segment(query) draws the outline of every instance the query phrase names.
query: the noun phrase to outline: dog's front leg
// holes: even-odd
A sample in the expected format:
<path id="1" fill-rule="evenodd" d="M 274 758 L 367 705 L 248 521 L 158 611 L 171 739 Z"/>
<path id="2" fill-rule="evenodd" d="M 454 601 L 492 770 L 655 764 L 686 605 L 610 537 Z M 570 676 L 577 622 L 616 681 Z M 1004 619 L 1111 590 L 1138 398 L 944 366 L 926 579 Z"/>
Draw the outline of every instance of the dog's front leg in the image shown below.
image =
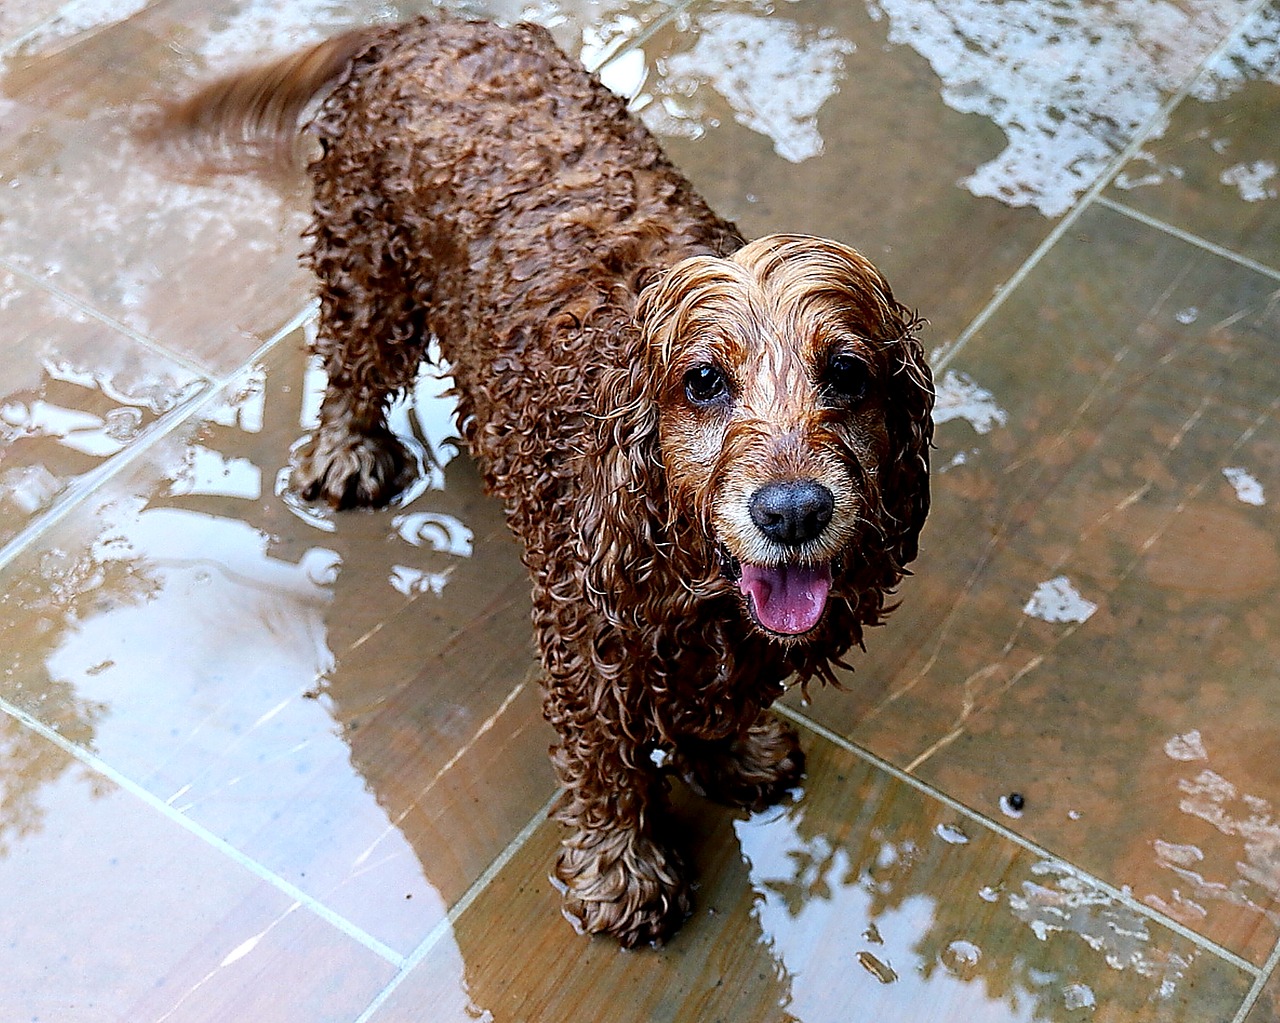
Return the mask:
<path id="1" fill-rule="evenodd" d="M 554 876 L 562 892 L 564 913 L 582 932 L 612 935 L 626 947 L 662 941 L 676 931 L 690 911 L 689 891 L 681 858 L 660 833 L 665 800 L 665 784 L 639 748 L 594 723 L 585 729 L 572 731 L 553 751 L 553 762 L 564 789 L 555 817 L 572 830 L 563 838 Z"/>

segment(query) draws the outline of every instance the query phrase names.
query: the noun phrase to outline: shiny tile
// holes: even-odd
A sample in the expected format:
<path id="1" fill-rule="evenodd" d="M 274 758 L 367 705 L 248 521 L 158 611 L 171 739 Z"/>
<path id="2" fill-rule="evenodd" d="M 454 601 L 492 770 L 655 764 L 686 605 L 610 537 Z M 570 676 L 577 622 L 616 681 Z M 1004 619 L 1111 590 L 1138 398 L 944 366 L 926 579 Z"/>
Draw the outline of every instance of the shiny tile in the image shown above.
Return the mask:
<path id="1" fill-rule="evenodd" d="M 0 883 L 5 893 L 5 912 L 0 915 L 0 946 L 5 949 L 4 979 L 0 986 L 0 1016 L 7 1020 L 247 1020 L 297 1023 L 354 1018 L 396 971 L 393 965 L 219 852 L 5 714 L 0 715 Z"/>
<path id="2" fill-rule="evenodd" d="M 8 0 L 0 9 L 0 50 L 28 32 L 33 30 L 56 14 L 65 0 Z"/>
<path id="3" fill-rule="evenodd" d="M 605 69 L 605 80 L 634 99 L 634 106 L 713 205 L 752 235 L 789 230 L 834 236 L 862 250 L 887 274 L 898 298 L 932 320 L 931 344 L 951 341 L 1181 85 L 1249 5 L 1241 2 L 1166 5 L 1162 19 L 1151 19 L 1144 4 L 1034 3 L 1003 5 L 947 0 L 878 0 L 868 3 L 815 0 L 778 5 L 761 2 L 702 2 Z"/>
<path id="4" fill-rule="evenodd" d="M 376 1014 L 371 1023 L 415 1020 L 429 1003 L 440 1020 L 741 1020 L 804 1023 L 852 1019 L 1081 1020 L 1228 1020 L 1249 988 L 1250 977 L 1081 880 L 1059 863 L 1041 859 L 821 739 L 805 736 L 811 760 L 803 797 L 794 805 L 744 819 L 679 792 L 679 813 L 694 841 L 700 883 L 694 915 L 668 946 L 625 953 L 608 940 L 578 937 L 558 913 L 557 894 L 545 878 L 558 838 L 553 824 L 543 826 Z"/>
<path id="5" fill-rule="evenodd" d="M 397 411 L 396 425 L 420 451 L 430 442 L 438 457 L 406 502 L 382 512 L 316 513 L 277 488 L 321 381 L 300 354 L 300 333 L 118 477 L 14 560 L 0 577 L 1 695 L 104 759 L 158 797 L 403 953 L 411 949 L 543 804 L 553 790 L 531 648 L 527 577 L 495 503 L 484 497 L 466 459 L 447 461 L 450 407 L 435 396 L 441 382 L 425 379 L 416 412 Z"/>
<path id="6" fill-rule="evenodd" d="M 1271 951 L 1280 921 L 1280 878 L 1273 853 L 1280 840 L 1270 809 L 1280 800 L 1280 769 L 1270 750 L 1280 719 L 1280 697 L 1271 682 L 1280 651 L 1275 605 L 1280 598 L 1275 492 L 1280 485 L 1280 379 L 1272 353 L 1280 336 L 1277 283 L 1105 209 L 1087 213 L 967 348 L 940 375 L 934 509 L 901 609 L 875 636 L 846 693 L 818 693 L 812 711 L 826 724 L 1098 874 L 1186 924 L 1259 962 Z M 1028 803 L 1019 819 L 1002 818 L 1001 797 L 1017 791 Z"/>
<path id="7" fill-rule="evenodd" d="M 81 19 L 55 19 L 27 38 L 3 65 L 0 83 L 0 248 L 14 263 L 214 373 L 230 372 L 303 308 L 312 293 L 312 282 L 297 264 L 310 200 L 301 172 L 276 181 L 253 175 L 197 175 L 138 138 L 136 128 L 157 104 L 227 70 L 298 48 L 357 22 L 403 18 L 427 4 L 300 4 L 167 1 L 120 10 L 98 4 Z M 614 3 L 579 11 L 551 3 L 538 13 L 566 45 L 594 61 L 601 59 L 669 8 L 659 3 Z"/>
<path id="8" fill-rule="evenodd" d="M 0 247 L 14 264 L 51 282 L 83 302 L 215 373 L 229 372 L 305 306 L 309 288 L 297 261 L 306 203 L 300 180 L 276 183 L 250 178 L 214 177 L 187 180 L 134 134 L 140 116 L 187 86 L 193 74 L 210 74 L 220 24 L 217 6 L 165 2 L 127 12 L 95 8 L 100 24 L 56 20 L 29 38 L 4 64 L 0 93 Z"/>
<path id="9" fill-rule="evenodd" d="M 1161 137 L 1148 141 L 1135 159 L 1121 171 L 1108 196 L 1280 271 L 1280 154 L 1275 140 L 1280 118 L 1280 4 L 1264 6 L 1247 25 L 1236 43 L 1208 69 L 1173 113 Z"/>
<path id="10" fill-rule="evenodd" d="M 53 505 L 66 490 L 134 445 L 159 418 L 199 392 L 204 382 L 192 372 L 14 274 L 0 269 L 0 440 L 0 547 L 40 513 Z"/>
<path id="11" fill-rule="evenodd" d="M 1244 1023 L 1280 1023 L 1280 976 L 1273 976 L 1262 992 L 1260 997 L 1245 1019 Z"/>

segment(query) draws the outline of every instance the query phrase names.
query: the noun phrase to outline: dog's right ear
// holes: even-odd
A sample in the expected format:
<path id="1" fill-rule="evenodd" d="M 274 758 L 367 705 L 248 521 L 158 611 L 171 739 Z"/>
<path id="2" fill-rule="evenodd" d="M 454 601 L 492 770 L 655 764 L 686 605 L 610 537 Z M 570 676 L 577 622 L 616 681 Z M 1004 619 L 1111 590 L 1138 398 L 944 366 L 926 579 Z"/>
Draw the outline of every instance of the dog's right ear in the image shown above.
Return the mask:
<path id="1" fill-rule="evenodd" d="M 640 596 L 654 571 L 665 520 L 665 482 L 659 446 L 659 424 L 652 369 L 645 338 L 633 328 L 627 331 L 627 348 L 631 349 L 618 365 L 610 366 L 602 375 L 597 393 L 597 415 L 591 420 L 590 440 L 584 453 L 583 486 L 579 496 L 578 517 L 586 567 L 585 578 L 588 600 L 617 626 L 634 625 L 641 610 Z M 625 600 L 627 594 L 636 594 L 637 600 Z"/>

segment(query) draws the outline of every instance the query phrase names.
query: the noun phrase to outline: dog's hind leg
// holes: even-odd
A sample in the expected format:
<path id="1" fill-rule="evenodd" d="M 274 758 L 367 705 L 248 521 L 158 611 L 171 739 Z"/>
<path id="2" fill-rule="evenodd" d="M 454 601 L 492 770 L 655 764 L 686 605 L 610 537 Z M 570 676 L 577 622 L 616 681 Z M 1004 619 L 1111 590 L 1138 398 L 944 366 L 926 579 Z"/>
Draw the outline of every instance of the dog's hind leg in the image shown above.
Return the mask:
<path id="1" fill-rule="evenodd" d="M 685 740 L 680 743 L 678 766 L 688 784 L 698 793 L 723 804 L 757 811 L 778 802 L 803 780 L 805 761 L 796 730 L 769 711 L 762 711 L 754 723 L 739 737 L 720 741 Z"/>

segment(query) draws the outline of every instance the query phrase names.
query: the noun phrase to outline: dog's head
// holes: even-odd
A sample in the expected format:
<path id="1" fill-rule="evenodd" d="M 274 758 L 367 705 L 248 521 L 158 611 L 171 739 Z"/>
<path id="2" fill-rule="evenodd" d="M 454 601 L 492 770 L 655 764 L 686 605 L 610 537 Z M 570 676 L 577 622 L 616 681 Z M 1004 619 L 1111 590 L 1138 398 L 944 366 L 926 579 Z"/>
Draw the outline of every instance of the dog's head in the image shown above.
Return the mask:
<path id="1" fill-rule="evenodd" d="M 675 265 L 641 293 L 636 307 L 644 364 L 632 375 L 632 403 L 644 402 L 662 471 L 669 518 L 695 522 L 726 577 L 737 586 L 752 622 L 772 636 L 795 639 L 816 630 L 833 595 L 856 598 L 869 589 L 891 589 L 916 553 L 917 537 L 928 509 L 928 454 L 933 396 L 930 375 L 910 317 L 873 266 L 853 249 L 819 238 L 775 235 L 750 243 L 728 258 L 697 256 Z"/>

